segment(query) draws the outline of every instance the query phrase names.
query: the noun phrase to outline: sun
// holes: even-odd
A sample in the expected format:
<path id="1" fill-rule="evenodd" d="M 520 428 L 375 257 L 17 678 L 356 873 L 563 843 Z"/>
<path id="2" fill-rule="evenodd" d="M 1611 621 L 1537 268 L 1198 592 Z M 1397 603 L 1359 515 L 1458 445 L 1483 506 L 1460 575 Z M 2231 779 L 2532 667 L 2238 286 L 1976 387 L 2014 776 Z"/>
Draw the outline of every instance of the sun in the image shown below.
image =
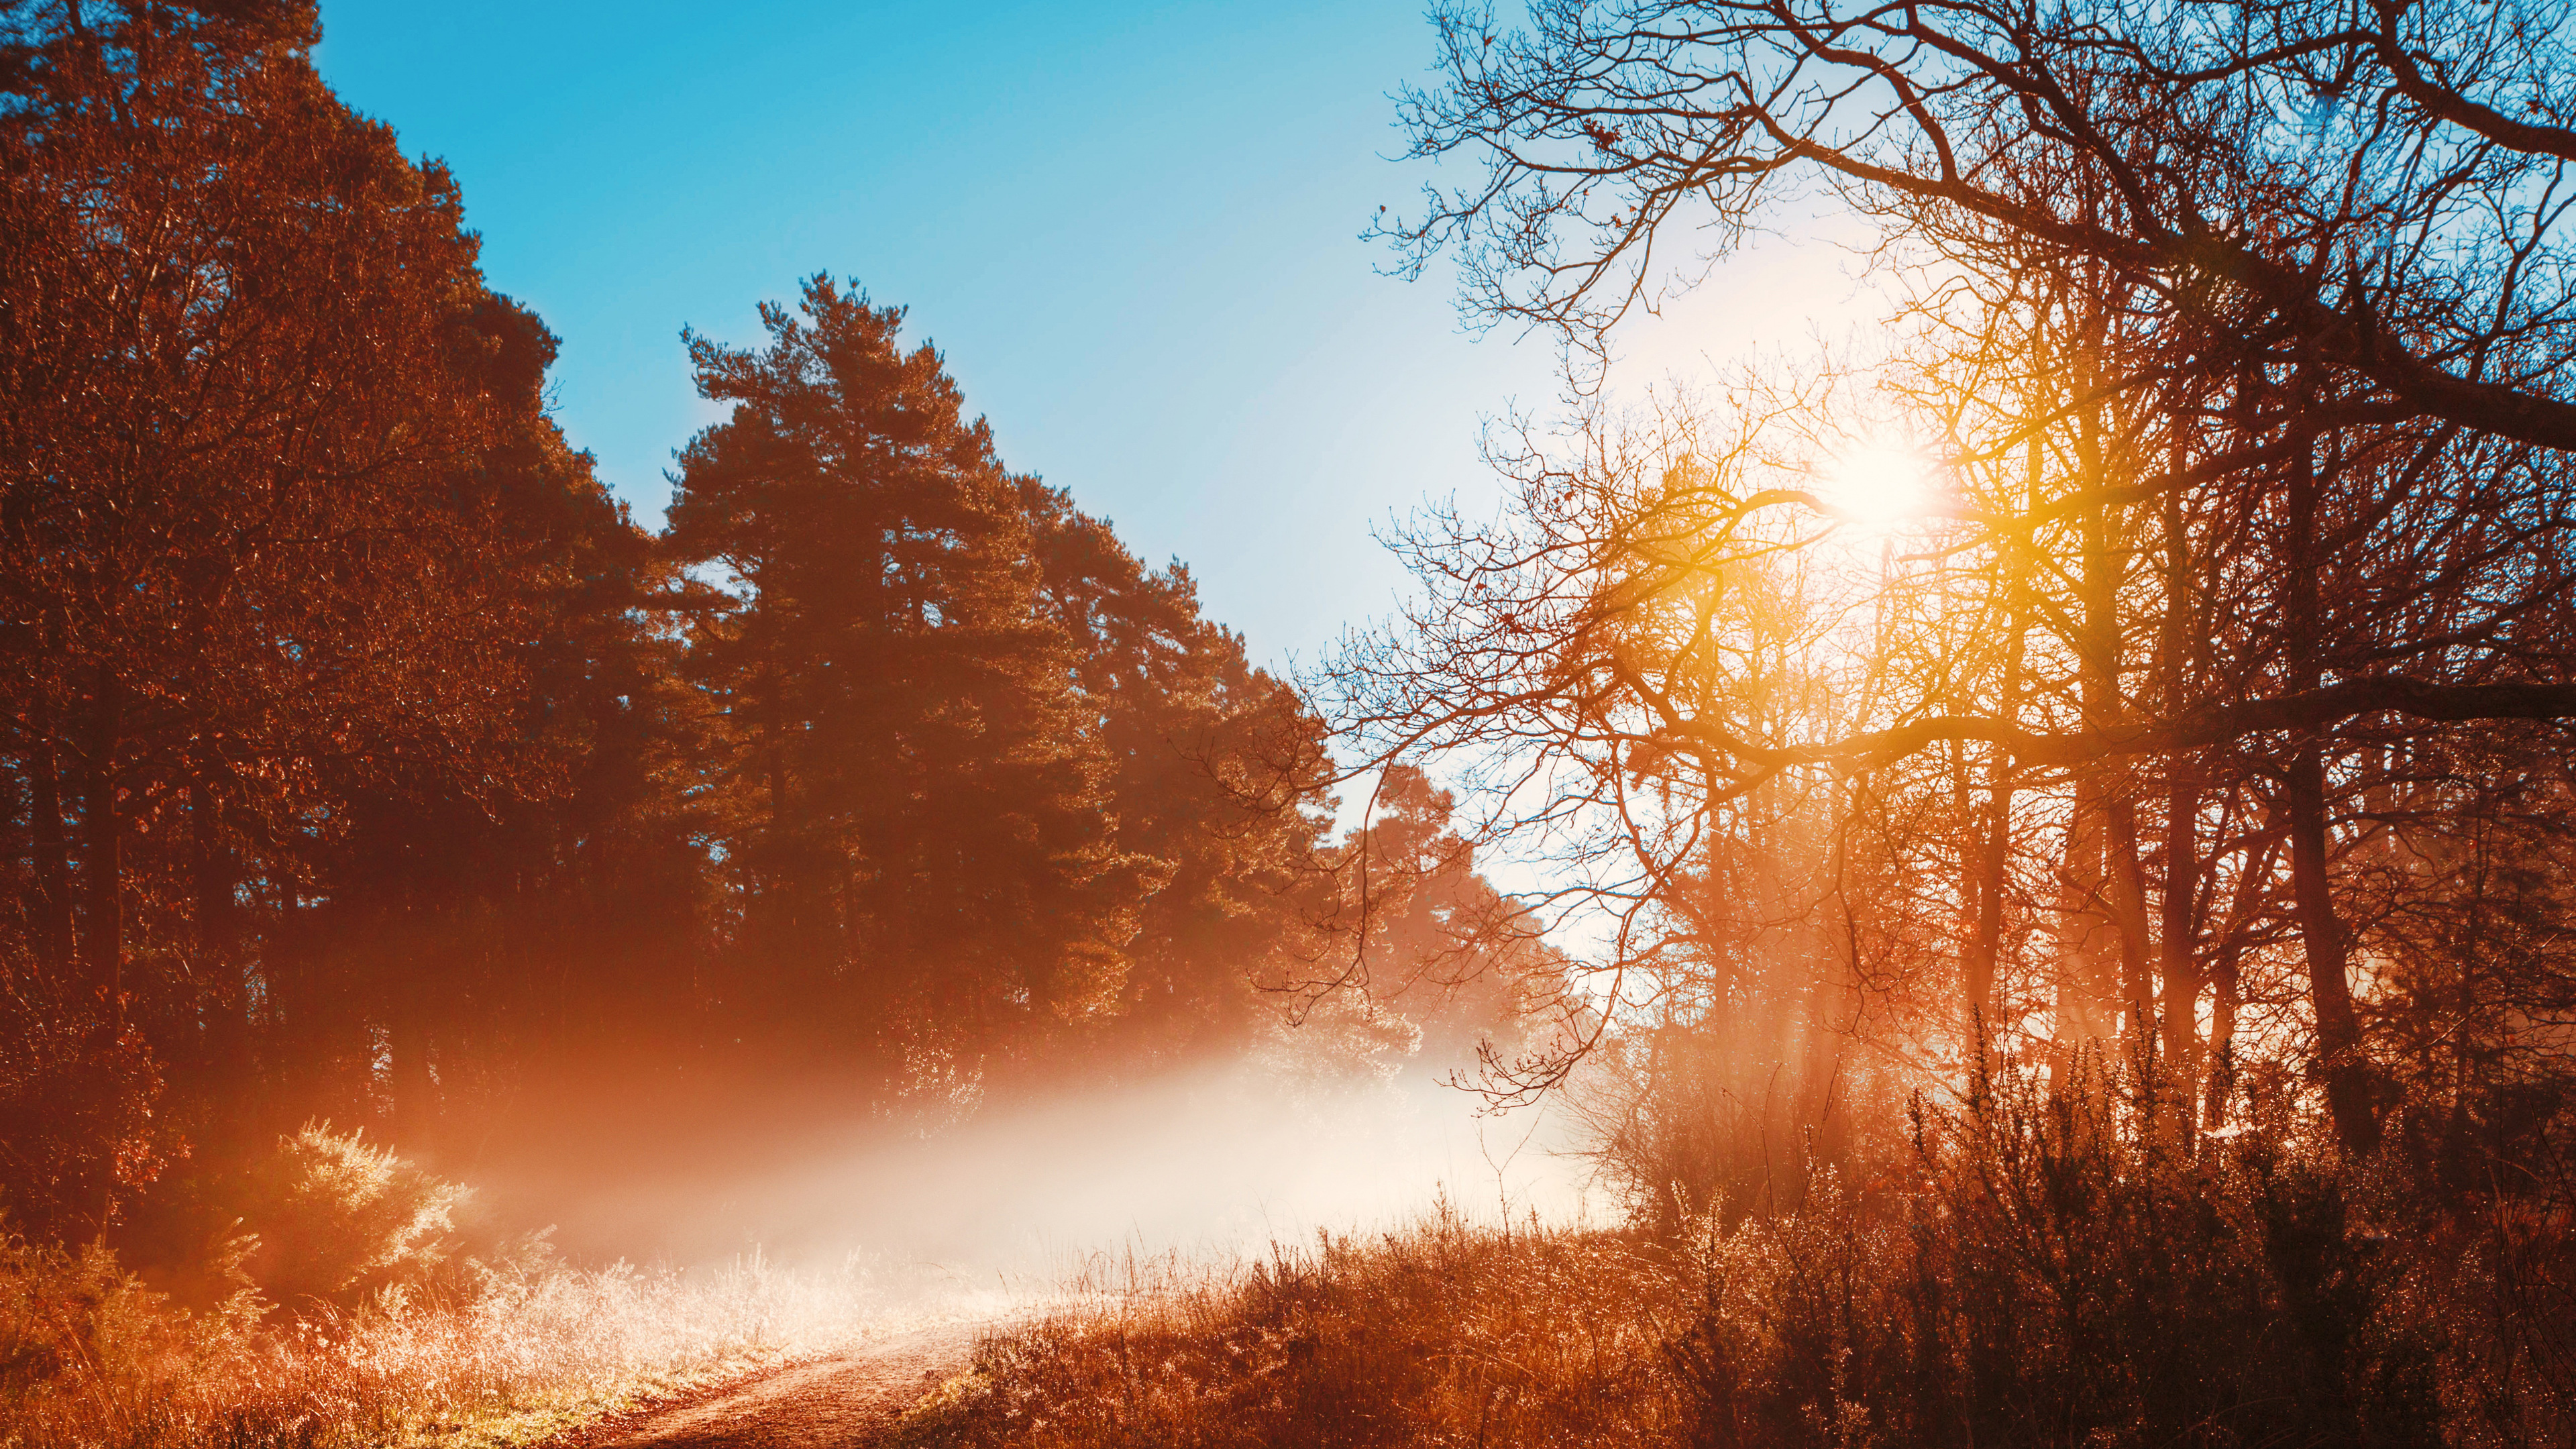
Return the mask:
<path id="1" fill-rule="evenodd" d="M 1932 500 L 1932 467 L 1928 459 L 1909 449 L 1864 445 L 1835 456 L 1824 473 L 1824 500 L 1845 514 L 1850 521 L 1871 529 L 1887 529 L 1922 511 Z"/>

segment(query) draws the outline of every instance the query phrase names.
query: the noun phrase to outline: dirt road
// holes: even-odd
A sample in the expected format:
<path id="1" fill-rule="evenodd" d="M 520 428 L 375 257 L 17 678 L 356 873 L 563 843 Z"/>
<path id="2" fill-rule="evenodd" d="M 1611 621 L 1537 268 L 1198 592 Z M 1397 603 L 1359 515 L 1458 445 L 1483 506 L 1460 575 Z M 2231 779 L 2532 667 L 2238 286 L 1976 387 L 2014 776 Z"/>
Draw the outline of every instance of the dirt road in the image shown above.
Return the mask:
<path id="1" fill-rule="evenodd" d="M 828 1449 L 860 1449 L 877 1441 L 923 1393 L 967 1365 L 976 1338 L 991 1322 L 970 1320 L 912 1330 L 823 1359 L 794 1364 L 669 1405 L 599 1423 L 550 1443 L 545 1449 Z"/>

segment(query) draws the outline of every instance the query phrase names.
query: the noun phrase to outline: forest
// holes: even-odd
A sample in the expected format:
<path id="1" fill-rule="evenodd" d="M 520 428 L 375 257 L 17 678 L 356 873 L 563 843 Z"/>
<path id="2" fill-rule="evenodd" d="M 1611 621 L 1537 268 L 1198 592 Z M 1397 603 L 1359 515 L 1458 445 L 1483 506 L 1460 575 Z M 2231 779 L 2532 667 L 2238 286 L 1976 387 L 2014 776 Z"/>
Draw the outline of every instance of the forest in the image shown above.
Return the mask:
<path id="1" fill-rule="evenodd" d="M 642 529 L 549 415 L 545 323 L 484 283 L 456 183 L 322 83 L 311 8 L 278 0 L 50 0 L 0 9 L 0 1213 L 0 1444 L 538 1442 L 654 1372 L 714 1383 L 778 1345 L 449 1211 L 494 1163 L 721 1153 L 786 1102 L 917 1137 L 1289 1049 L 1353 1081 L 1436 1075 L 1488 1112 L 1557 1114 L 1607 1216 L 1483 1221 L 1446 1200 L 1419 1222 L 1073 1285 L 1036 1316 L 1003 1318 L 876 1442 L 911 1444 L 2539 1445 L 2576 1440 L 2576 13 L 2540 0 L 1540 1 L 1512 14 L 1441 0 L 1430 79 L 1391 101 L 1428 188 L 1371 226 L 1399 274 L 1455 277 L 1471 324 L 1527 328 L 1564 348 L 1563 404 L 1488 427 L 1497 508 L 1390 498 L 1409 591 L 1286 678 L 1064 491 L 1012 469 L 905 312 L 826 272 L 761 308 L 762 344 L 685 339 L 708 424 L 674 460 L 666 525 Z M 1857 219 L 1888 313 L 1872 330 L 1637 386 L 1618 359 L 1639 319 L 1727 286 L 1727 257 L 1800 211 Z M 690 1327 L 503 1370 L 487 1347 L 566 1282 Z M 438 1333 L 454 1370 L 384 1369 Z"/>
<path id="2" fill-rule="evenodd" d="M 884 1111 L 940 1121 L 986 1099 L 1241 1051 L 1262 1026 L 1262 985 L 1309 976 L 1340 931 L 1322 721 L 1198 610 L 1185 568 L 1150 569 L 1061 492 L 1005 467 L 931 349 L 902 340 L 903 313 L 820 275 L 765 311 L 765 348 L 689 342 L 701 394 L 732 408 L 677 460 L 667 529 L 639 530 L 547 418 L 540 393 L 555 344 L 538 318 L 482 284 L 453 181 L 332 98 L 301 58 L 313 21 L 292 9 L 135 7 L 91 28 L 82 7 L 20 6 L 11 36 L 7 504 L 7 1177 L 14 1224 L 75 1240 L 134 1221 L 157 1184 L 314 1120 L 371 1126 L 420 1152 L 538 1097 L 559 1114 L 635 1113 L 662 1086 L 726 1105 L 818 1076 Z M 625 1105 L 570 1100 L 606 1070 Z M 1417 856 L 1442 830 L 1387 817 Z"/>

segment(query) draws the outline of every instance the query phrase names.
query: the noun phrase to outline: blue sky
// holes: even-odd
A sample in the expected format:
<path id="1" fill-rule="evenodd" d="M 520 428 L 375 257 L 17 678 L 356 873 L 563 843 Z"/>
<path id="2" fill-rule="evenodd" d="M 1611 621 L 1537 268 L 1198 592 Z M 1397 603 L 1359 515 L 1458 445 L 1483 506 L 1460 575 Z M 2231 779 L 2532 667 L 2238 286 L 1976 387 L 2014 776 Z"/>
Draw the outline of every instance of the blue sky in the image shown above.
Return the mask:
<path id="1" fill-rule="evenodd" d="M 1495 496 L 1475 453 L 1480 420 L 1518 406 L 1545 413 L 1558 397 L 1554 348 L 1544 339 L 1467 333 L 1444 275 L 1411 284 L 1378 274 L 1387 253 L 1356 238 L 1381 204 L 1406 209 L 1427 173 L 1383 158 L 1402 149 L 1387 93 L 1426 74 L 1433 38 L 1415 0 L 1329 0 L 1305 5 L 671 2 L 323 0 L 322 71 L 352 104 L 396 127 L 407 152 L 444 159 L 458 173 L 491 283 L 535 307 L 564 341 L 553 383 L 560 422 L 647 524 L 658 524 L 672 451 L 716 415 L 694 395 L 678 333 L 685 323 L 730 343 L 759 339 L 754 306 L 824 269 L 909 308 L 911 336 L 935 341 L 1012 465 L 1066 487 L 1149 561 L 1188 561 L 1209 615 L 1243 631 L 1257 659 L 1311 661 L 1345 624 L 1385 612 L 1401 579 L 1370 528 L 1434 495 Z M 1761 245 L 1625 342 L 1624 390 L 1856 321 L 1848 254 L 1811 231 Z"/>
<path id="2" fill-rule="evenodd" d="M 1401 147 L 1386 93 L 1422 72 L 1432 35 L 1406 3 L 1122 5 L 391 3 L 325 0 L 321 69 L 352 105 L 395 126 L 408 153 L 443 158 L 458 174 L 492 284 L 534 306 L 564 341 L 554 381 L 559 421 L 645 521 L 658 523 L 671 451 L 714 414 L 694 396 L 678 334 L 684 322 L 729 342 L 757 338 L 756 301 L 792 297 L 798 278 L 826 269 L 910 310 L 910 334 L 935 340 L 1012 464 L 1068 488 L 1148 559 L 1190 562 L 1209 614 L 1245 631 L 1257 657 L 1311 656 L 1348 620 L 1383 611 L 1396 575 L 1368 528 L 1430 494 L 1488 490 L 1473 449 L 1480 416 L 1554 397 L 1553 351 L 1544 341 L 1467 335 L 1442 281 L 1408 284 L 1375 273 L 1385 254 L 1356 237 L 1379 204 L 1405 205 L 1423 173 L 1379 158 Z"/>

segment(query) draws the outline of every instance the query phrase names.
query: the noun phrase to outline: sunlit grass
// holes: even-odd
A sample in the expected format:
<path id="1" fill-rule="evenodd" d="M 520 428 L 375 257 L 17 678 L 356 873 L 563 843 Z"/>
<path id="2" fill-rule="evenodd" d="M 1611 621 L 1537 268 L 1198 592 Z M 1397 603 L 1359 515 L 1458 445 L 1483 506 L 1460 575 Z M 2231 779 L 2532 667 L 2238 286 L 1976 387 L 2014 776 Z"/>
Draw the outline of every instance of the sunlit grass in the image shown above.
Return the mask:
<path id="1" fill-rule="evenodd" d="M 550 1263 L 510 1272 L 487 1271 L 470 1290 L 410 1300 L 391 1294 L 360 1310 L 280 1320 L 242 1302 L 222 1311 L 186 1314 L 120 1271 L 103 1250 L 77 1256 L 12 1240 L 0 1253 L 0 1444 L 24 1449 L 295 1445 L 307 1449 L 368 1445 L 509 1446 L 533 1444 L 610 1412 L 891 1332 L 910 1320 L 889 1310 L 862 1271 L 785 1270 L 755 1255 L 714 1271 L 580 1270 Z"/>
<path id="2" fill-rule="evenodd" d="M 915 1404 L 898 1439 L 905 1449 L 1267 1449 L 1271 1446 L 1735 1446 L 1739 1449 L 1890 1449 L 1914 1445 L 2185 1445 L 2221 1449 L 2308 1442 L 2500 1445 L 2566 1443 L 2565 1326 L 2515 1314 L 2497 1295 L 2515 1282 L 2481 1249 L 2391 1227 L 2413 1196 L 2380 1168 L 2352 1164 L 2313 1136 L 2276 1122 L 2185 1154 L 2111 1090 L 2057 1098 L 2022 1076 L 1955 1110 L 1924 1107 L 1908 1140 L 1883 1142 L 1844 1173 L 1818 1170 L 1792 1207 L 1683 1217 L 1669 1233 L 1473 1223 L 1445 1209 L 1400 1232 L 1325 1236 L 1241 1261 L 1120 1263 L 1090 1275 L 1056 1312 L 989 1331 L 972 1366 Z M 2551 1228 L 2546 1255 L 2565 1252 L 2564 1225 Z"/>
<path id="3" fill-rule="evenodd" d="M 899 1442 L 909 1446 L 1077 1446 L 1138 1444 L 1667 1442 L 1676 1431 L 1678 1402 L 1657 1351 L 1671 1323 L 1686 1315 L 1693 1280 L 1666 1254 L 1628 1235 L 1524 1223 L 1505 1230 L 1475 1224 L 1445 1208 L 1398 1232 L 1322 1235 L 1309 1244 L 1278 1244 L 1262 1256 L 1198 1263 L 1177 1257 L 1111 1263 L 1086 1275 L 1050 1315 L 989 1334 L 973 1367 L 928 1395 L 909 1413 Z"/>

